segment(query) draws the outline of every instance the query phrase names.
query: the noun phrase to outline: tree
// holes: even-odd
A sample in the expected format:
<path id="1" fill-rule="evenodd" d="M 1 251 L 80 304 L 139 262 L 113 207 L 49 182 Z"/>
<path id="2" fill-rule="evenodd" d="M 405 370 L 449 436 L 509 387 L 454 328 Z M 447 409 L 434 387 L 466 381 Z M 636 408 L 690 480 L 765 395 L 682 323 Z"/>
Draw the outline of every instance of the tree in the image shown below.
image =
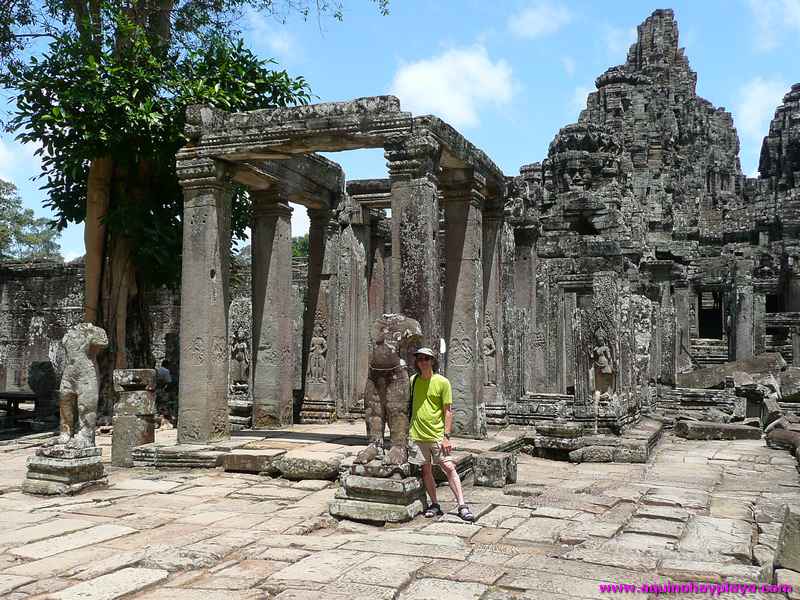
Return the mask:
<path id="1" fill-rule="evenodd" d="M 22 206 L 22 201 L 14 184 L 0 179 L 0 260 L 27 260 L 38 259 L 61 260 L 57 241 L 59 236 L 52 222 L 44 218 L 37 218 L 31 209 L 27 209 Z"/>
<path id="2" fill-rule="evenodd" d="M 310 92 L 305 80 L 274 69 L 273 62 L 260 60 L 236 40 L 236 19 L 246 10 L 262 11 L 283 18 L 291 12 L 341 17 L 342 2 L 325 0 L 132 0 L 44 0 L 39 10 L 32 10 L 30 0 L 12 0 L 0 6 L 0 82 L 16 91 L 16 113 L 8 128 L 22 131 L 18 139 L 40 143 L 49 205 L 57 212 L 59 228 L 72 221 L 85 223 L 85 320 L 101 325 L 109 333 L 111 363 L 104 370 L 127 367 L 129 353 L 138 366 L 151 365 L 145 292 L 154 285 L 179 282 L 182 198 L 175 174 L 175 153 L 182 143 L 185 108 L 190 104 L 207 104 L 230 110 L 247 110 L 309 102 Z M 54 38 L 44 55 L 21 63 L 19 50 L 38 35 Z M 249 210 L 241 192 L 233 201 L 233 234 L 241 236 Z M 373 0 L 385 13 L 387 0 Z M 136 328 L 133 336 L 127 336 L 129 326 Z"/>
<path id="3" fill-rule="evenodd" d="M 292 257 L 308 257 L 309 253 L 309 235 L 307 232 L 305 235 L 292 238 Z"/>

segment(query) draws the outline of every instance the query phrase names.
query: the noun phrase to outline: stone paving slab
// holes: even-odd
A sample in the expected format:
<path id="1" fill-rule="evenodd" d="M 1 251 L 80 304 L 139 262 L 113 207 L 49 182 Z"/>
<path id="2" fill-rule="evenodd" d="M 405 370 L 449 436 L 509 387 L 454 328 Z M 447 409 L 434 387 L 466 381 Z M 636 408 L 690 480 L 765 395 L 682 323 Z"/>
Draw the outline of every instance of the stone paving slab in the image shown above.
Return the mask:
<path id="1" fill-rule="evenodd" d="M 16 587 L 2 594 L 12 600 L 34 600 L 93 590 L 96 584 L 112 598 L 127 584 L 124 600 L 259 600 L 268 598 L 326 600 L 435 597 L 489 600 L 577 598 L 601 598 L 598 583 L 711 577 L 714 572 L 738 581 L 767 573 L 745 557 L 745 551 L 770 566 L 786 502 L 800 508 L 800 480 L 792 456 L 752 439 L 709 448 L 705 442 L 687 442 L 665 433 L 648 465 L 566 463 L 518 455 L 519 483 L 502 490 L 465 486 L 466 498 L 480 518 L 471 525 L 450 514 L 435 520 L 419 518 L 387 528 L 330 519 L 326 504 L 337 488 L 333 481 L 294 481 L 213 470 L 110 469 L 110 488 L 70 498 L 37 499 L 0 487 L 0 522 L 0 580 Z M 0 482 L 8 481 L 35 447 L 8 452 L 10 468 L 0 461 Z M 125 529 L 122 535 L 88 543 L 85 538 L 109 527 Z M 319 443 L 345 446 L 338 441 L 304 441 L 299 433 L 286 450 Z M 454 508 L 448 488 L 440 487 L 440 499 L 448 510 Z M 360 425 L 333 424 L 339 438 Z M 32 546 L 49 555 L 39 558 L 18 553 Z M 147 572 L 165 573 L 149 583 Z M 64 522 L 84 525 L 72 531 Z M 305 425 L 302 432 L 321 431 Z"/>

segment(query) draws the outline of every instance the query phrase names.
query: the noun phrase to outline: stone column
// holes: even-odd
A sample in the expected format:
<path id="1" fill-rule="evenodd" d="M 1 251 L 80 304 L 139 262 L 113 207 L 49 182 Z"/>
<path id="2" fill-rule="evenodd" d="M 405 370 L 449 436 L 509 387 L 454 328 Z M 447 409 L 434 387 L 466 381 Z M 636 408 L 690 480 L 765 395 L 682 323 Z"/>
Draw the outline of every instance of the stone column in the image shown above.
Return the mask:
<path id="1" fill-rule="evenodd" d="M 227 372 L 227 325 L 230 237 L 229 187 L 223 180 L 223 173 L 220 165 L 211 160 L 202 159 L 195 161 L 181 161 L 178 165 L 178 173 L 184 193 L 180 335 L 179 415 L 178 444 L 204 444 L 229 438 L 229 420 L 226 396 Z"/>
<path id="2" fill-rule="evenodd" d="M 544 389 L 536 389 L 534 377 L 534 366 L 537 362 L 537 357 L 541 358 L 544 346 L 543 336 L 537 327 L 536 316 L 537 288 L 537 259 L 535 247 L 537 236 L 536 228 L 532 226 L 521 226 L 514 229 L 515 256 L 514 265 L 514 304 L 522 310 L 520 325 L 523 331 L 512 332 L 514 336 L 523 337 L 520 346 L 520 396 L 526 392 L 542 392 Z"/>
<path id="3" fill-rule="evenodd" d="M 482 215 L 484 182 L 480 176 L 466 170 L 449 173 L 441 188 L 444 205 L 447 231 L 446 277 L 444 311 L 444 328 L 448 351 L 447 376 L 451 383 L 454 403 L 454 430 L 457 434 L 477 438 L 486 437 L 485 405 L 483 400 L 484 366 L 482 358 L 482 329 L 484 281 L 482 260 L 483 230 Z"/>
<path id="4" fill-rule="evenodd" d="M 391 181 L 392 241 L 391 291 L 393 295 L 392 308 L 420 323 L 426 345 L 438 350 L 441 328 L 440 273 L 436 258 L 439 209 L 438 205 L 437 182 L 435 175 L 441 149 L 439 142 L 423 134 L 385 147 Z"/>
<path id="5" fill-rule="evenodd" d="M 293 423 L 293 410 L 292 377 L 293 367 L 291 261 L 291 210 L 279 187 L 275 186 L 269 190 L 250 193 L 253 203 L 252 247 L 253 325 L 253 427 L 280 427 Z"/>
<path id="6" fill-rule="evenodd" d="M 371 256 L 368 298 L 370 317 L 370 323 L 374 323 L 383 314 L 388 312 L 386 305 L 386 279 L 390 276 L 387 270 L 390 260 L 385 256 L 386 240 L 392 238 L 389 223 L 383 218 L 372 220 L 370 230 L 371 241 L 370 245 Z"/>
<path id="7" fill-rule="evenodd" d="M 692 300 L 691 291 L 684 282 L 676 282 L 674 295 L 675 309 L 677 323 L 676 356 L 678 373 L 682 373 L 690 371 L 692 367 L 691 359 L 689 355 L 690 344 L 691 320 L 690 309 Z"/>
<path id="8" fill-rule="evenodd" d="M 495 200 L 494 204 L 483 213 L 483 239 L 482 243 L 483 297 L 484 312 L 480 330 L 481 344 L 481 359 L 483 363 L 483 388 L 484 402 L 496 413 L 500 412 L 505 413 L 505 399 L 503 395 L 504 366 L 502 341 L 504 336 L 503 323 L 503 297 L 501 288 L 502 272 L 502 259 L 503 207 Z M 493 346 L 495 350 L 493 356 L 487 356 L 485 352 Z"/>
<path id="9" fill-rule="evenodd" d="M 786 272 L 785 311 L 789 312 L 800 312 L 800 256 L 791 255 L 787 257 L 788 265 Z M 796 248 L 791 250 L 796 252 Z"/>
<path id="10" fill-rule="evenodd" d="M 308 368 L 308 354 L 310 347 L 310 343 L 318 317 L 321 299 L 320 294 L 323 266 L 325 258 L 327 227 L 332 215 L 331 211 L 327 209 L 307 209 L 310 224 L 309 231 L 309 247 L 307 281 L 307 296 L 303 327 L 303 355 L 302 366 L 305 380 Z"/>
<path id="11" fill-rule="evenodd" d="M 800 367 L 800 328 L 794 327 L 790 328 L 792 344 L 792 366 L 796 367 Z"/>
<path id="12" fill-rule="evenodd" d="M 734 299 L 735 305 L 734 344 L 734 360 L 740 360 L 754 357 L 754 307 L 752 278 L 753 260 L 738 260 L 736 265 Z"/>

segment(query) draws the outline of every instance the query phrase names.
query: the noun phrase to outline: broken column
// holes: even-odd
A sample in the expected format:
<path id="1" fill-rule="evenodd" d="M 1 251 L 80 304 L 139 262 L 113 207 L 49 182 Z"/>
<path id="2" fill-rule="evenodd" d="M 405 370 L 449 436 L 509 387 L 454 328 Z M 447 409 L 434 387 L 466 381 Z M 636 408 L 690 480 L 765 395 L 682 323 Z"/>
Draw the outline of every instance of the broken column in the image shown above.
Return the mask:
<path id="1" fill-rule="evenodd" d="M 226 439 L 230 436 L 226 388 L 228 363 L 227 322 L 230 239 L 229 186 L 223 179 L 222 166 L 209 159 L 178 161 L 178 174 L 184 193 L 182 270 L 181 292 L 179 405 L 178 444 L 201 444 Z"/>
<path id="2" fill-rule="evenodd" d="M 277 185 L 265 191 L 251 192 L 253 207 L 252 246 L 253 326 L 253 427 L 280 427 L 293 423 L 293 396 L 292 387 L 293 344 L 291 270 L 291 208 Z"/>
<path id="3" fill-rule="evenodd" d="M 446 278 L 444 306 L 445 336 L 448 351 L 446 375 L 452 384 L 454 420 L 454 432 L 459 435 L 480 438 L 486 436 L 486 416 L 483 396 L 484 374 L 482 321 L 484 317 L 482 252 L 483 238 L 482 210 L 485 198 L 483 193 L 485 182 L 481 175 L 467 169 L 463 170 L 448 169 L 446 178 L 442 182 L 441 190 L 444 203 L 447 241 Z"/>
<path id="4" fill-rule="evenodd" d="M 133 467 L 132 451 L 135 447 L 155 442 L 155 405 L 156 371 L 152 369 L 116 369 L 113 374 L 114 389 L 119 396 L 114 408 L 111 463 L 115 466 L 124 467 Z"/>
<path id="5" fill-rule="evenodd" d="M 436 175 L 442 146 L 430 135 L 418 135 L 396 143 L 388 144 L 385 153 L 388 161 L 391 181 L 392 245 L 391 290 L 395 297 L 391 303 L 392 309 L 417 320 L 421 325 L 426 345 L 438 349 L 441 332 L 440 273 L 436 260 L 438 256 L 437 237 L 439 222 L 439 207 Z"/>

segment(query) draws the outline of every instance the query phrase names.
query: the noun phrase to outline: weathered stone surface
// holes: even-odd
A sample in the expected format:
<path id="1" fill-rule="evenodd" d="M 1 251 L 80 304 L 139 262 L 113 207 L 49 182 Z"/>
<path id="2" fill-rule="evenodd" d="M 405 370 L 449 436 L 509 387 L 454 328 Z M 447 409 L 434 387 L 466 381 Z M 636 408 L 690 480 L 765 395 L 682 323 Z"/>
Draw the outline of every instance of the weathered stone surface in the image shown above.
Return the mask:
<path id="1" fill-rule="evenodd" d="M 491 487 L 503 487 L 508 483 L 515 483 L 517 475 L 517 459 L 515 454 L 502 452 L 489 452 L 478 454 L 474 458 L 474 469 L 475 485 Z"/>
<path id="2" fill-rule="evenodd" d="M 335 517 L 361 521 L 384 523 L 382 522 L 396 523 L 409 521 L 421 513 L 425 509 L 423 504 L 419 499 L 407 504 L 390 504 L 371 501 L 338 498 L 331 501 L 329 505 L 330 514 Z"/>
<path id="3" fill-rule="evenodd" d="M 51 539 L 47 539 L 11 549 L 10 552 L 14 555 L 35 560 L 48 557 L 70 550 L 92 545 L 123 536 L 135 533 L 135 529 L 119 525 L 107 524 L 101 524 L 88 529 L 64 535 Z"/>
<path id="4" fill-rule="evenodd" d="M 235 449 L 230 452 L 224 454 L 222 458 L 222 466 L 225 471 L 235 472 L 256 473 L 268 472 L 272 470 L 274 461 L 279 457 L 286 454 L 286 450 L 280 449 Z"/>
<path id="5" fill-rule="evenodd" d="M 800 571 L 800 512 L 787 506 L 783 515 L 782 524 L 778 541 L 775 553 L 774 563 L 777 568 L 788 569 L 794 571 Z"/>
<path id="6" fill-rule="evenodd" d="M 761 435 L 761 430 L 747 425 L 727 423 L 719 423 L 704 421 L 680 421 L 675 424 L 674 432 L 677 436 L 693 440 L 724 440 L 747 439 L 760 439 Z"/>
<path id="7" fill-rule="evenodd" d="M 721 581 L 763 581 L 761 568 L 748 565 L 677 559 L 664 559 L 658 569 L 659 574 L 663 575 L 675 581 L 706 581 L 710 582 Z"/>
<path id="8" fill-rule="evenodd" d="M 766 353 L 755 357 L 722 364 L 697 370 L 690 373 L 681 374 L 678 378 L 679 387 L 702 389 L 707 388 L 724 387 L 726 377 L 732 377 L 737 372 L 745 372 L 749 374 L 759 374 L 780 373 L 787 363 L 779 353 Z"/>
<path id="9" fill-rule="evenodd" d="M 753 529 L 751 524 L 743 521 L 700 516 L 694 516 L 688 523 L 685 536 L 680 540 L 678 547 L 682 550 L 704 553 L 717 554 L 736 558 L 750 563 L 752 556 L 752 543 Z"/>
<path id="10" fill-rule="evenodd" d="M 299 450 L 287 452 L 271 463 L 287 479 L 327 479 L 334 480 L 338 475 L 342 458 L 340 454 L 325 452 L 311 452 Z"/>
<path id="11" fill-rule="evenodd" d="M 399 595 L 398 600 L 440 600 L 443 596 L 455 600 L 479 600 L 488 587 L 481 583 L 448 581 L 440 579 L 420 579 L 415 581 Z"/>
<path id="12" fill-rule="evenodd" d="M 119 571 L 93 579 L 65 589 L 53 595 L 55 600 L 113 600 L 142 590 L 165 579 L 168 575 L 167 571 L 153 569 L 131 568 L 126 568 Z"/>

